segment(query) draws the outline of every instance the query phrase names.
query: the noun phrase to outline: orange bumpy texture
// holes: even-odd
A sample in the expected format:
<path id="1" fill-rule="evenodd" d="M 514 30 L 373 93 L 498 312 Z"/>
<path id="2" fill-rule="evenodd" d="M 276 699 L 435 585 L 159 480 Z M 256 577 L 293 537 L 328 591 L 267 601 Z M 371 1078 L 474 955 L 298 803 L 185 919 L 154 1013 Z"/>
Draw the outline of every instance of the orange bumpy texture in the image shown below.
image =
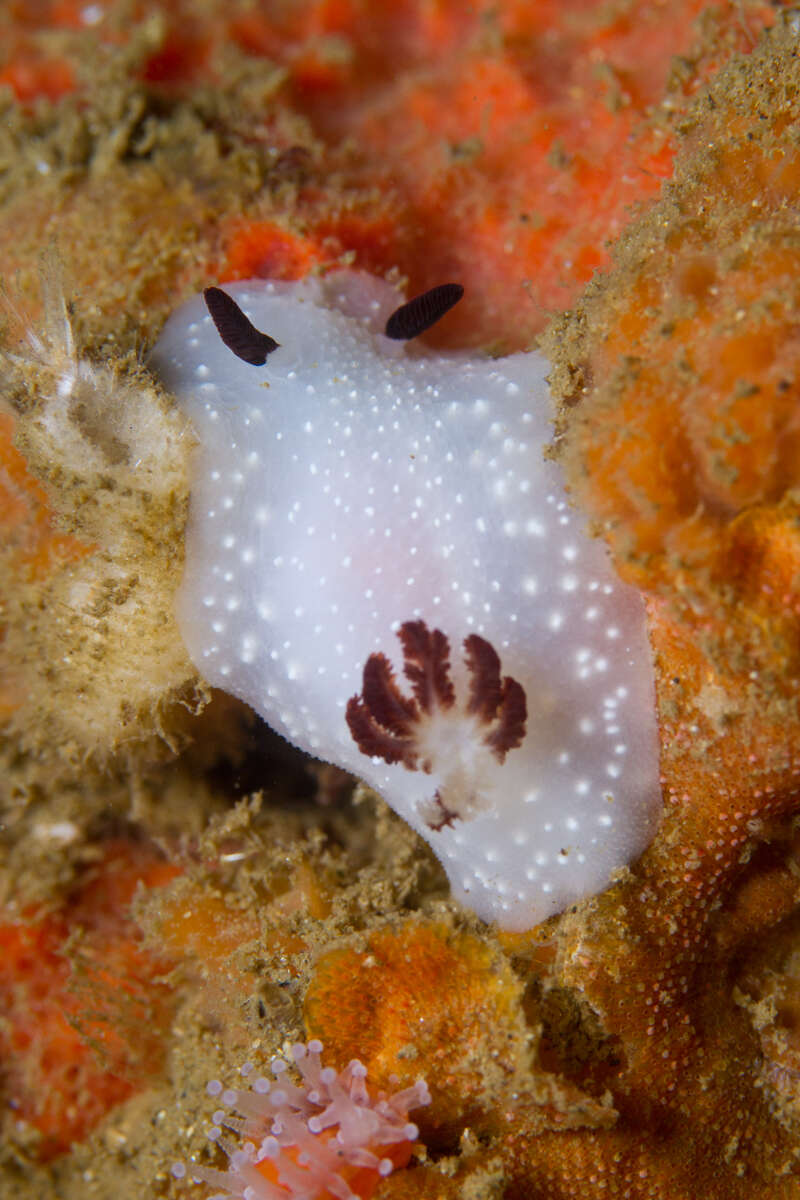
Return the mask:
<path id="1" fill-rule="evenodd" d="M 662 767 L 668 814 L 650 850 L 617 887 L 559 922 L 559 981 L 581 991 L 619 1046 L 623 1066 L 612 1092 L 620 1119 L 613 1132 L 540 1148 L 536 1174 L 551 1196 L 714 1197 L 796 1197 L 800 1192 L 796 1163 L 798 1055 L 794 1025 L 798 886 L 796 815 L 800 807 L 800 769 L 796 700 L 800 678 L 800 550 L 797 286 L 798 248 L 792 206 L 800 165 L 795 138 L 800 80 L 793 25 L 788 21 L 749 60 L 726 69 L 687 122 L 674 185 L 622 242 L 614 271 L 593 285 L 576 311 L 557 322 L 546 343 L 555 360 L 554 383 L 563 400 L 561 450 L 574 491 L 606 536 L 621 572 L 648 592 L 661 721 Z M 580 1186 L 564 1178 L 568 1154 Z M 518 1161 L 526 1159 L 525 1138 L 517 1138 Z"/>
<path id="2" fill-rule="evenodd" d="M 11 919 L 0 913 L 0 1049 L 4 1063 L 4 1102 L 20 1128 L 33 1130 L 36 1157 L 45 1161 L 65 1152 L 73 1142 L 83 1141 L 113 1106 L 120 1103 L 163 1070 L 165 1035 L 173 1006 L 172 991 L 161 978 L 170 969 L 166 959 L 143 948 L 141 933 L 129 910 L 139 883 L 148 888 L 161 887 L 179 872 L 150 846 L 118 841 L 108 844 L 58 910 Z"/>
<path id="3" fill-rule="evenodd" d="M 735 49 L 749 49 L 759 31 L 774 20 L 774 6 L 756 0 L 651 2 L 643 0 L 588 5 L 584 0 L 508 0 L 483 7 L 456 0 L 302 0 L 280 5 L 253 4 L 250 0 L 157 3 L 135 0 L 94 27 L 91 7 L 64 0 L 43 0 L 32 15 L 16 3 L 0 19 L 0 77 L 26 105 L 43 96 L 53 99 L 84 86 L 82 24 L 98 39 L 97 56 L 140 31 L 138 77 L 167 103 L 201 86 L 224 87 L 233 61 L 245 73 L 276 68 L 275 81 L 256 90 L 261 106 L 239 105 L 238 123 L 245 143 L 268 151 L 272 159 L 265 183 L 220 220 L 218 245 L 196 247 L 220 279 L 301 274 L 312 264 L 355 254 L 355 265 L 379 273 L 398 267 L 415 293 L 452 277 L 466 285 L 468 301 L 431 340 L 457 345 L 526 346 L 553 312 L 574 301 L 594 270 L 608 262 L 607 243 L 625 227 L 632 206 L 657 194 L 661 181 L 670 176 L 675 146 L 672 124 L 699 86 Z M 136 21 L 158 12 L 161 30 L 150 48 Z M 171 193 L 146 207 L 150 219 L 165 220 L 158 208 L 174 204 Z M 289 184 L 288 204 L 279 198 L 281 184 Z M 273 221 L 276 198 L 283 212 Z"/>
<path id="4" fill-rule="evenodd" d="M 800 474 L 800 343 L 797 332 L 800 256 L 792 205 L 800 180 L 800 162 L 792 131 L 798 119 L 797 72 L 791 28 L 768 39 L 769 51 L 725 72 L 687 124 L 687 141 L 674 182 L 648 218 L 622 240 L 617 270 L 593 285 L 579 308 L 558 322 L 548 341 L 557 363 L 553 381 L 562 397 L 563 460 L 575 493 L 608 541 L 621 573 L 651 595 L 652 636 L 660 659 L 665 754 L 681 775 L 680 790 L 695 776 L 701 750 L 723 750 L 729 771 L 745 772 L 753 786 L 795 790 L 796 768 L 790 746 L 800 672 L 800 506 L 796 489 Z"/>
<path id="5" fill-rule="evenodd" d="M 359 148 L 357 159 L 348 161 L 345 178 L 358 190 L 337 210 L 326 204 L 326 191 L 308 177 L 296 197 L 319 258 L 353 250 L 358 265 L 380 272 L 399 265 L 413 294 L 452 278 L 464 283 L 468 300 L 431 339 L 442 344 L 524 346 L 542 328 L 548 313 L 569 303 L 607 257 L 606 243 L 624 227 L 631 206 L 653 195 L 671 171 L 675 144 L 668 122 L 651 119 L 669 84 L 670 111 L 682 108 L 699 82 L 736 46 L 743 47 L 774 15 L 767 5 L 721 5 L 705 15 L 718 23 L 715 54 L 696 51 L 697 20 L 706 6 L 694 0 L 669 5 L 510 1 L 483 9 L 451 0 L 378 5 L 362 0 L 319 1 L 288 6 L 277 20 L 258 9 L 235 16 L 230 34 L 248 53 L 272 56 L 286 68 L 294 106 L 308 116 L 321 139 L 334 147 L 343 135 Z M 273 233 L 267 225 L 259 250 L 257 207 L 235 228 L 222 274 L 261 274 L 273 257 Z M 675 55 L 684 55 L 685 78 L 673 69 Z M 243 236 L 249 239 L 250 256 L 241 256 Z"/>

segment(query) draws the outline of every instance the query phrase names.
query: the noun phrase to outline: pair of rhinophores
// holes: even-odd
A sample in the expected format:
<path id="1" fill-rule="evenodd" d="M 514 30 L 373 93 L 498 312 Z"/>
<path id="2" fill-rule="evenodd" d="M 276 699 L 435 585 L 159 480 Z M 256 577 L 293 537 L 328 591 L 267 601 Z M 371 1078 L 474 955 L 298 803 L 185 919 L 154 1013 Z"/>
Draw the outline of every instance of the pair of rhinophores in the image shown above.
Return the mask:
<path id="1" fill-rule="evenodd" d="M 229 294 L 217 287 L 207 287 L 202 294 L 215 326 L 224 344 L 238 357 L 250 365 L 261 366 L 265 364 L 268 356 L 280 346 L 272 337 L 256 329 Z M 430 328 L 462 298 L 464 290 L 461 284 L 447 283 L 430 289 L 397 308 L 386 320 L 384 331 L 386 337 L 397 340 L 410 340 Z"/>
<path id="2" fill-rule="evenodd" d="M 363 273 L 340 272 L 291 284 L 257 280 L 208 289 L 170 317 L 150 361 L 190 418 L 197 435 L 184 581 L 178 603 L 179 624 L 190 654 L 206 680 L 243 698 L 284 736 L 316 757 L 337 763 L 372 785 L 434 848 L 459 899 L 507 929 L 522 929 L 607 885 L 610 875 L 645 849 L 661 810 L 653 677 L 642 598 L 616 578 L 603 543 L 589 537 L 568 499 L 559 468 L 542 453 L 551 438 L 547 363 L 536 351 L 497 359 L 431 353 L 413 339 L 461 299 L 461 286 L 447 283 L 398 307 L 396 289 Z"/>

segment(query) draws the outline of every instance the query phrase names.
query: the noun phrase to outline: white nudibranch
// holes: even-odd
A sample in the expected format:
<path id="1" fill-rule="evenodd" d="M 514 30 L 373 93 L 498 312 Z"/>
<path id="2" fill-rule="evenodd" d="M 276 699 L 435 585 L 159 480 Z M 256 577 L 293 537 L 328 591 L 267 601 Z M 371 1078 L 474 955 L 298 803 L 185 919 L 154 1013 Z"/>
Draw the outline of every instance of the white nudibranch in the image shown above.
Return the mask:
<path id="1" fill-rule="evenodd" d="M 542 455 L 550 436 L 546 361 L 536 352 L 495 359 L 436 354 L 381 333 L 399 298 L 388 283 L 345 272 L 292 284 L 259 280 L 228 285 L 225 290 L 276 347 L 259 367 L 242 360 L 224 344 L 199 295 L 170 317 L 150 361 L 192 422 L 197 435 L 179 623 L 190 655 L 207 681 L 244 699 L 290 742 L 363 778 L 430 843 L 447 871 L 455 897 L 507 930 L 521 930 L 608 885 L 611 875 L 643 851 L 654 833 L 661 807 L 653 672 L 642 598 L 615 576 L 603 543 L 587 536 L 582 515 L 570 506 L 559 467 Z"/>

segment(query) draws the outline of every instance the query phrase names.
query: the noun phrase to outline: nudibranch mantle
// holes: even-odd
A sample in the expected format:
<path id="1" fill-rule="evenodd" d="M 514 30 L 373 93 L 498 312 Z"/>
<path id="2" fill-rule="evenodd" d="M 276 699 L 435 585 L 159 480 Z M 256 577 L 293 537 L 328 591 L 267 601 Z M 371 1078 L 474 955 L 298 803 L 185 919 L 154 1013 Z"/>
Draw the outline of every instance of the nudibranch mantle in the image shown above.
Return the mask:
<path id="1" fill-rule="evenodd" d="M 207 681 L 243 699 L 290 742 L 363 778 L 430 843 L 447 871 L 454 894 L 481 916 L 520 931 L 607 885 L 612 873 L 639 855 L 654 834 L 661 806 L 653 673 L 642 598 L 615 576 L 603 543 L 587 535 L 581 514 L 571 509 L 558 466 L 542 456 L 550 434 L 546 360 L 532 352 L 496 360 L 435 354 L 380 332 L 400 298 L 390 285 L 362 274 L 344 272 L 295 284 L 255 280 L 225 286 L 252 323 L 280 344 L 262 367 L 242 362 L 222 343 L 199 295 L 171 316 L 151 356 L 151 366 L 175 395 L 198 435 L 178 620 L 191 657 Z"/>

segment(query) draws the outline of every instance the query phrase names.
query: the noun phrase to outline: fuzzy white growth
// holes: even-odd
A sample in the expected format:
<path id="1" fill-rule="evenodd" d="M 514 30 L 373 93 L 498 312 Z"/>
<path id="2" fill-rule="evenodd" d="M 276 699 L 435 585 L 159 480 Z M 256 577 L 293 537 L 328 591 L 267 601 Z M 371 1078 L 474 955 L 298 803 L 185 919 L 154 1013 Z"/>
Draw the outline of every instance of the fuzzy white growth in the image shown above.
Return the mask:
<path id="1" fill-rule="evenodd" d="M 184 522 L 190 438 L 186 419 L 160 394 L 141 365 L 132 361 L 90 361 L 75 340 L 54 251 L 45 258 L 42 275 L 44 310 L 41 329 L 35 333 L 0 286 L 0 314 L 8 324 L 0 354 L 5 392 L 15 404 L 15 432 L 30 468 L 48 487 L 49 503 L 66 528 L 85 546 L 88 553 L 62 565 L 56 552 L 45 577 L 23 582 L 4 601 L 4 654 L 21 699 L 15 718 L 22 738 L 51 752 L 64 752 L 74 761 L 87 752 L 102 760 L 123 742 L 169 734 L 161 723 L 173 695 L 190 698 L 194 673 L 179 638 L 174 616 L 175 556 Z"/>
<path id="2" fill-rule="evenodd" d="M 224 1148 L 230 1162 L 228 1172 L 193 1165 L 190 1172 L 195 1179 L 225 1189 L 210 1200 L 223 1200 L 231 1196 L 252 1200 L 311 1200 L 326 1193 L 343 1200 L 359 1200 L 348 1185 L 348 1168 L 367 1168 L 382 1176 L 392 1173 L 393 1159 L 377 1152 L 415 1141 L 419 1130 L 407 1119 L 410 1110 L 430 1103 L 430 1094 L 423 1080 L 390 1096 L 380 1093 L 372 1100 L 365 1084 L 366 1068 L 355 1059 L 340 1073 L 321 1066 L 322 1043 L 314 1040 L 292 1046 L 291 1059 L 302 1080 L 299 1085 L 291 1080 L 284 1061 L 276 1058 L 270 1066 L 275 1080 L 257 1076 L 250 1090 L 224 1089 L 217 1079 L 207 1084 L 208 1095 L 221 1098 L 238 1116 L 219 1109 L 214 1113 L 209 1137 Z M 273 1163 L 278 1182 L 268 1179 L 257 1167 L 267 1159 Z M 172 1173 L 180 1179 L 187 1173 L 183 1164 L 176 1164 Z M 241 1140 L 232 1142 L 222 1131 L 231 1130 Z M 246 1064 L 241 1073 L 251 1075 L 251 1064 Z"/>
<path id="3" fill-rule="evenodd" d="M 27 345 L 16 352 L 6 349 L 3 357 L 20 368 L 37 367 L 40 396 L 35 423 L 41 448 L 49 452 L 52 461 L 75 476 L 88 477 L 93 473 L 114 471 L 122 485 L 132 490 L 159 490 L 164 473 L 165 442 L 174 457 L 179 457 L 174 443 L 182 432 L 163 405 L 148 402 L 144 380 L 134 378 L 112 365 L 92 362 L 78 354 L 55 252 L 44 258 L 42 270 L 43 330 L 38 334 L 28 324 L 4 292 L 1 306 L 13 320 Z"/>
<path id="4" fill-rule="evenodd" d="M 294 284 L 257 281 L 227 287 L 253 323 L 281 343 L 263 367 L 248 366 L 223 346 L 199 296 L 170 318 L 151 361 L 198 431 L 185 574 L 179 609 L 180 627 L 195 663 L 210 682 L 242 697 L 290 741 L 363 777 L 428 840 L 446 867 L 455 896 L 507 929 L 522 929 L 607 885 L 612 872 L 631 861 L 650 841 L 660 810 L 658 747 L 651 660 L 642 598 L 616 578 L 602 543 L 585 535 L 581 516 L 570 508 L 559 468 L 542 455 L 550 435 L 546 361 L 535 352 L 494 360 L 429 354 L 415 344 L 391 342 L 378 331 L 401 299 L 388 285 L 360 274 Z M 435 629 L 445 637 L 450 663 L 437 676 Z"/>

